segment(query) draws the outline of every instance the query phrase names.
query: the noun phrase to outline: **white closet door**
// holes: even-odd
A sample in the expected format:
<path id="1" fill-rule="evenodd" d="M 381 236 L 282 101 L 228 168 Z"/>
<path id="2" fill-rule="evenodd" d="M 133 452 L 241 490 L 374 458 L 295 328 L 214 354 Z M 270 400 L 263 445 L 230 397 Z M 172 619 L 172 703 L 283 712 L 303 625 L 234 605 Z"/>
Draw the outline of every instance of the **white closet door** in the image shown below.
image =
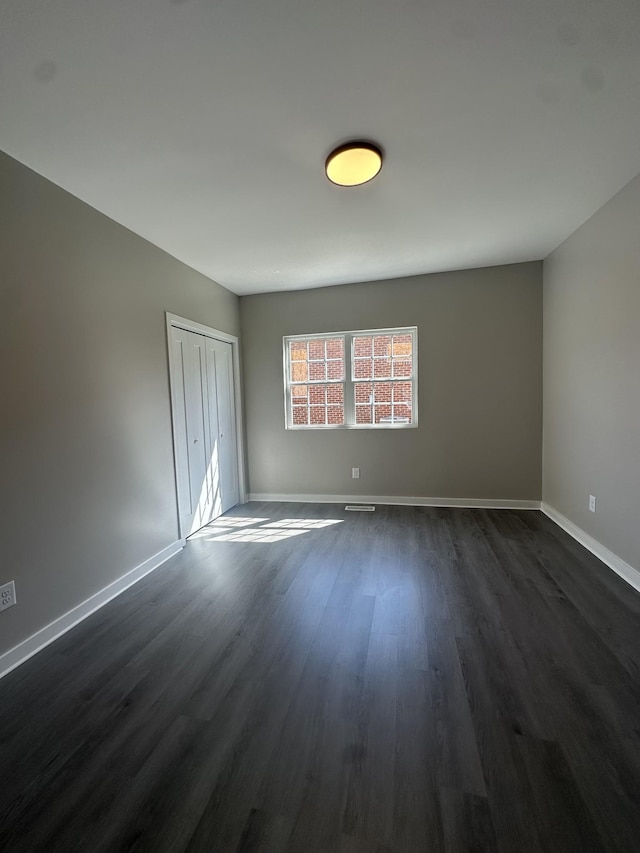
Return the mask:
<path id="1" fill-rule="evenodd" d="M 191 498 L 192 506 L 194 510 L 190 533 L 199 529 L 220 514 L 220 498 L 217 478 L 214 478 L 214 463 L 211 450 L 211 432 L 212 410 L 215 418 L 215 399 L 211 400 L 208 393 L 206 354 L 206 337 L 188 331 L 191 363 L 187 380 L 187 417 Z"/>
<path id="2" fill-rule="evenodd" d="M 176 466 L 177 496 L 181 535 L 186 535 L 191 529 L 194 511 L 191 496 L 191 484 L 189 454 L 189 434 L 187 424 L 187 380 L 190 370 L 189 332 L 172 326 L 170 342 L 172 353 L 172 405 Z"/>
<path id="3" fill-rule="evenodd" d="M 230 344 L 176 327 L 171 327 L 173 407 L 173 416 L 175 436 L 177 488 L 181 535 L 188 536 L 239 502 L 232 348 Z"/>
<path id="4" fill-rule="evenodd" d="M 232 353 L 232 347 L 229 343 L 206 337 L 206 348 L 209 400 L 216 400 L 216 412 L 217 434 L 214 438 L 212 431 L 212 452 L 218 477 L 220 500 L 220 512 L 224 512 L 239 503 L 239 494 L 236 427 Z M 214 424 L 213 417 L 210 423 Z"/>

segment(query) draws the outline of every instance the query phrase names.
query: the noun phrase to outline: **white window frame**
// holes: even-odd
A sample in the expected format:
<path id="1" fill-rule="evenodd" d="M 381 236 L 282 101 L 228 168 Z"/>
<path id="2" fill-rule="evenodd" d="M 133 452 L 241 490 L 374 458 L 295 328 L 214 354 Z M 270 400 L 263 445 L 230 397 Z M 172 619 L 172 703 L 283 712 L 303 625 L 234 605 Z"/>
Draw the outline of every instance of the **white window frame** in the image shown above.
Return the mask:
<path id="1" fill-rule="evenodd" d="M 285 428 L 292 430 L 373 429 L 399 429 L 416 428 L 418 424 L 418 338 L 416 326 L 406 327 L 328 332 L 283 336 L 283 365 Z M 344 341 L 345 374 L 343 380 L 319 380 L 302 383 L 307 385 L 318 384 L 342 384 L 344 389 L 344 402 L 345 424 L 293 424 L 292 419 L 290 361 L 288 355 L 289 343 L 296 341 L 307 341 L 342 337 Z M 360 336 L 393 335 L 410 334 L 412 338 L 412 373 L 410 377 L 391 377 L 354 380 L 354 357 L 353 352 L 354 338 Z M 411 423 L 401 422 L 362 424 L 355 424 L 355 386 L 361 382 L 404 381 L 412 382 L 412 414 Z"/>

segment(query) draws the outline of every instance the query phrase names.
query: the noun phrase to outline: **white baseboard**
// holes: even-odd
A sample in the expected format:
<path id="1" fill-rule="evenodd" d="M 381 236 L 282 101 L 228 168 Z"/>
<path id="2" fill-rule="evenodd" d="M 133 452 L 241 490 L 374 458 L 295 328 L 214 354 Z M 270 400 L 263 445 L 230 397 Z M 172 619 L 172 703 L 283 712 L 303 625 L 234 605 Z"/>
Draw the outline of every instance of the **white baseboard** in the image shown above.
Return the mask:
<path id="1" fill-rule="evenodd" d="M 540 509 L 540 501 L 527 500 L 451 498 L 400 496 L 340 495 L 250 493 L 249 501 L 267 502 L 326 503 L 346 503 L 392 505 L 447 507 L 474 508 L 509 509 Z"/>
<path id="2" fill-rule="evenodd" d="M 185 544 L 185 540 L 177 540 L 87 599 L 0 656 L 0 679 L 41 650 L 148 574 L 153 571 L 181 550 Z"/>
<path id="3" fill-rule="evenodd" d="M 547 503 L 542 502 L 541 511 L 576 540 L 586 548 L 634 588 L 640 592 L 640 571 L 627 563 L 568 519 Z"/>

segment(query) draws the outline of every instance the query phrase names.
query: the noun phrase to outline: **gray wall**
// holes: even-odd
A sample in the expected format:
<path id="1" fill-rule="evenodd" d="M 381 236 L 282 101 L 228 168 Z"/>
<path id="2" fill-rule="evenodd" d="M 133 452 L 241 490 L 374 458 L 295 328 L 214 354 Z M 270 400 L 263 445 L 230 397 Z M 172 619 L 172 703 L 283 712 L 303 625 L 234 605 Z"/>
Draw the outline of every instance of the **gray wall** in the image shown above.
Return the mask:
<path id="1" fill-rule="evenodd" d="M 541 495 L 542 311 L 541 263 L 532 263 L 292 292 L 241 297 L 249 482 L 252 493 L 443 497 L 539 500 Z M 282 368 L 282 335 L 417 324 L 419 339 L 419 428 L 403 430 L 337 430 L 285 431 Z M 361 480 L 351 480 L 351 466 L 361 467 Z"/>
<path id="2" fill-rule="evenodd" d="M 168 545 L 178 537 L 175 497 L 164 311 L 170 311 L 237 335 L 239 331 L 238 298 L 4 155 L 0 154 L 0 295 L 2 385 L 0 410 L 2 562 L 0 582 L 16 579 L 18 605 L 0 616 L 0 654 Z"/>
<path id="3" fill-rule="evenodd" d="M 545 501 L 632 566 L 640 568 L 640 175 L 602 208 L 544 262 L 544 416 L 543 493 Z M 588 511 L 588 494 L 597 497 L 597 514 Z"/>

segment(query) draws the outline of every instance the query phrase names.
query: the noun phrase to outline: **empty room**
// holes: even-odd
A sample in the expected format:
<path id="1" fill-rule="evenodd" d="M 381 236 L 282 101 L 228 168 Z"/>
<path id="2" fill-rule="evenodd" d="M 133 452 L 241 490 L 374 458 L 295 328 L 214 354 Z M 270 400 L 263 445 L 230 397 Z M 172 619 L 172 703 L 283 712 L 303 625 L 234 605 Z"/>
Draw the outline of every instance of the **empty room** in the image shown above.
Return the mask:
<path id="1" fill-rule="evenodd" d="M 636 0 L 395 0 L 274 0 L 262 3 L 237 0 L 0 0 L 0 315 L 2 319 L 0 425 L 0 848 L 6 853 L 636 853 L 640 844 L 640 7 Z"/>

